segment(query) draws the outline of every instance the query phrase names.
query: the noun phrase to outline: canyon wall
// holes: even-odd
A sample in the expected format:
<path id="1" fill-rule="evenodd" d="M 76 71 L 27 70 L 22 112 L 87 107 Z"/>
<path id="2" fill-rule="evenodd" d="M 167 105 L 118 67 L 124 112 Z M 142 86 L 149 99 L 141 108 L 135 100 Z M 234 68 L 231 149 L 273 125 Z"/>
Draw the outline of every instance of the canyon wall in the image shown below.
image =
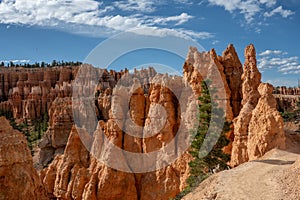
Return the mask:
<path id="1" fill-rule="evenodd" d="M 0 70 L 0 110 L 4 113 L 12 113 L 13 119 L 28 119 L 28 120 L 41 118 L 47 113 L 50 108 L 51 103 L 58 97 L 71 97 L 72 93 L 71 81 L 73 80 L 76 74 L 77 67 L 66 67 L 44 68 L 34 68 L 30 69 L 20 68 L 2 68 Z"/>
<path id="2" fill-rule="evenodd" d="M 292 112 L 298 109 L 299 109 L 299 107 L 298 103 L 300 100 L 300 95 L 289 95 L 277 94 L 273 94 L 276 99 L 277 103 L 277 109 L 281 112 Z"/>
<path id="3" fill-rule="evenodd" d="M 294 88 L 282 86 L 280 87 L 276 87 L 273 92 L 274 94 L 287 95 L 300 95 L 300 87 L 294 87 Z"/>
<path id="4" fill-rule="evenodd" d="M 290 88 L 283 86 L 281 87 L 276 87 L 273 92 L 277 102 L 277 109 L 281 112 L 292 112 L 299 108 L 298 107 L 297 103 L 300 101 L 300 88 Z"/>

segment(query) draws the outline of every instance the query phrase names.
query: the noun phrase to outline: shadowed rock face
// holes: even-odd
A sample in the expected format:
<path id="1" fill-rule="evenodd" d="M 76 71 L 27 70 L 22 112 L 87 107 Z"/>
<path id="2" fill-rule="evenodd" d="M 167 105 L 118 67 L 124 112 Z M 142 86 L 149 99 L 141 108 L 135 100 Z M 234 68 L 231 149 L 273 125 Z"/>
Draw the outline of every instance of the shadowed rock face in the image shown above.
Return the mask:
<path id="1" fill-rule="evenodd" d="M 226 79 L 231 92 L 230 101 L 234 117 L 237 117 L 241 109 L 242 92 L 241 88 L 242 86 L 242 82 L 241 77 L 243 72 L 243 68 L 238 56 L 233 45 L 231 44 L 230 44 L 219 58 L 220 63 L 223 65 L 224 69 L 224 74 L 226 75 Z"/>
<path id="2" fill-rule="evenodd" d="M 26 139 L 23 134 L 13 129 L 10 125 L 8 121 L 4 117 L 0 117 L 0 153 L 0 199 L 7 199 L 47 199 L 45 191 L 42 185 L 39 177 L 36 171 L 33 167 L 33 163 L 29 148 L 28 148 Z"/>

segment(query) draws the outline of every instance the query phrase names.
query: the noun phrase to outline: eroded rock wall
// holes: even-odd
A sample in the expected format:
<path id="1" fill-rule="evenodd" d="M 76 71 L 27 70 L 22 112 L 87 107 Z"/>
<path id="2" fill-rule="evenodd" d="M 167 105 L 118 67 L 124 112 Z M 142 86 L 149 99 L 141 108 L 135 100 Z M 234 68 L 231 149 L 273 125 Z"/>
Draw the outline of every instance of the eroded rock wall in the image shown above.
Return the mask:
<path id="1" fill-rule="evenodd" d="M 17 68 L 0 68 L 0 110 L 3 112 L 11 112 L 15 119 L 38 119 L 44 116 L 48 111 L 52 102 L 58 97 L 71 97 L 72 93 L 71 83 L 75 76 L 77 71 L 77 67 L 57 67 L 53 68 L 35 68 L 31 69 Z"/>
<path id="2" fill-rule="evenodd" d="M 34 199 L 39 200 L 48 199 L 47 197 L 39 176 L 37 172 L 33 167 L 33 163 L 30 151 L 27 145 L 26 139 L 24 135 L 18 131 L 13 129 L 10 125 L 8 119 L 7 121 L 4 117 L 0 117 L 0 198 L 5 200 L 8 199 L 14 200 L 23 199 Z"/>
<path id="3" fill-rule="evenodd" d="M 42 176 L 43 182 L 49 195 L 53 197 L 69 199 L 168 199 L 175 196 L 184 189 L 189 169 L 188 163 L 190 159 L 189 155 L 176 148 L 175 142 L 173 141 L 178 129 L 180 118 L 179 103 L 175 95 L 176 94 L 180 97 L 183 84 L 182 78 L 153 73 L 152 69 L 142 71 L 143 73 L 137 72 L 132 75 L 127 74 L 123 80 L 121 85 L 116 85 L 111 94 L 104 90 L 104 95 L 99 94 L 100 98 L 105 96 L 111 99 L 110 109 L 108 111 L 108 119 L 104 118 L 98 122 L 97 127 L 92 137 L 89 133 L 84 133 L 85 137 L 78 133 L 78 130 L 73 126 L 63 155 L 58 155 L 47 168 L 43 169 Z M 135 163 L 140 160 L 131 159 L 122 154 L 116 155 L 112 146 L 104 142 L 104 136 L 114 146 L 129 152 L 138 153 L 149 153 L 163 149 L 170 143 L 174 146 L 174 151 L 182 153 L 174 163 L 170 165 L 151 172 L 136 173 L 134 170 L 139 165 L 150 164 L 155 166 L 168 161 L 163 154 L 158 154 L 157 158 Z M 102 163 L 101 158 L 109 162 L 121 162 L 121 165 L 129 171 L 125 172 L 111 168 L 112 166 Z M 85 117 L 85 111 L 81 112 L 82 102 L 78 106 L 79 110 L 78 117 L 83 113 Z M 84 83 L 83 88 L 89 88 L 89 85 Z M 161 109 L 165 110 L 165 115 L 161 115 Z M 190 134 L 187 130 L 184 134 Z M 151 85 L 149 79 L 153 80 Z M 136 125 L 142 127 L 137 129 Z M 162 124 L 161 128 L 158 123 Z"/>

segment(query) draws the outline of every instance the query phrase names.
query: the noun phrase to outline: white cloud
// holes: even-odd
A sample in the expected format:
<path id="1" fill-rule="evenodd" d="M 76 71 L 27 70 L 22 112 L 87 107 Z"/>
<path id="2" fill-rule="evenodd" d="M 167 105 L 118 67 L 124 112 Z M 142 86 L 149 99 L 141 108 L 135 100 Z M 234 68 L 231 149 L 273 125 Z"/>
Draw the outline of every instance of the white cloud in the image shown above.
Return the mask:
<path id="1" fill-rule="evenodd" d="M 195 17 L 192 17 L 194 16 L 189 15 L 186 13 L 182 13 L 182 14 L 177 16 L 163 17 L 165 18 L 159 17 L 155 19 L 151 21 L 153 21 L 153 23 L 158 24 L 162 24 L 164 25 L 169 22 L 173 22 L 177 23 L 174 25 L 180 25 L 187 22 L 189 20 Z"/>
<path id="2" fill-rule="evenodd" d="M 267 50 L 259 54 L 260 58 L 258 60 L 258 67 L 263 70 L 272 69 L 274 69 L 283 74 L 300 74 L 300 65 L 299 58 L 296 56 L 288 57 L 286 52 L 285 52 L 278 50 Z"/>
<path id="3" fill-rule="evenodd" d="M 186 13 L 183 13 L 179 15 L 163 17 L 165 16 L 152 16 L 132 14 L 125 15 L 117 14 L 112 14 L 112 11 L 118 8 L 123 10 L 134 11 L 139 10 L 145 12 L 151 12 L 155 10 L 155 1 L 145 0 L 127 0 L 115 2 L 108 6 L 101 2 L 94 0 L 4 0 L 0 2 L 0 23 L 9 25 L 11 24 L 35 26 L 39 26 L 58 29 L 74 33 L 101 37 L 105 37 L 118 32 L 139 28 L 151 28 L 157 32 L 164 33 L 167 31 L 169 34 L 190 36 L 196 38 L 207 38 L 211 36 L 205 32 L 199 32 L 199 33 L 188 30 L 169 28 L 166 27 L 162 28 L 162 26 L 166 26 L 172 23 L 178 26 L 184 23 L 194 17 Z"/>
<path id="4" fill-rule="evenodd" d="M 212 40 L 212 45 L 215 45 L 221 42 L 218 40 L 214 40 L 213 42 Z"/>
<path id="5" fill-rule="evenodd" d="M 16 63 L 28 63 L 31 61 L 28 59 L 14 59 L 12 60 L 1 60 L 0 62 L 9 63 L 11 62 Z"/>
<path id="6" fill-rule="evenodd" d="M 155 2 L 154 1 L 146 0 L 127 0 L 125 1 L 117 1 L 113 2 L 114 5 L 120 9 L 126 11 L 131 11 L 148 12 L 153 12 L 155 11 L 155 7 L 154 6 Z"/>
<path id="7" fill-rule="evenodd" d="M 169 36 L 175 36 L 188 39 L 192 38 L 203 39 L 207 39 L 212 38 L 215 36 L 211 33 L 205 32 L 195 32 L 190 30 L 178 29 L 161 28 L 155 27 L 146 27 L 142 28 L 136 29 L 129 30 L 129 31 L 134 33 L 143 35 L 164 37 Z"/>
<path id="8" fill-rule="evenodd" d="M 260 10 L 259 3 L 255 1 L 251 0 L 244 1 L 238 0 L 226 0 L 228 1 L 220 0 L 208 0 L 211 5 L 215 5 L 219 6 L 224 7 L 225 10 L 230 12 L 233 13 L 234 11 L 238 11 L 243 14 L 247 23 L 250 23 L 253 19 L 254 15 L 256 15 Z"/>
<path id="9" fill-rule="evenodd" d="M 60 1 L 52 0 L 13 0 L 3 0 L 0 4 L 0 12 L 1 16 L 0 21 L 2 23 L 13 24 L 36 25 L 42 25 L 46 22 L 51 25 L 55 25 L 60 21 L 81 24 L 91 24 L 95 23 L 95 19 L 100 15 L 103 8 L 99 10 L 102 4 L 96 1 L 92 0 L 74 0 L 68 1 L 58 0 Z"/>
<path id="10" fill-rule="evenodd" d="M 280 6 L 276 8 L 270 12 L 265 12 L 264 15 L 266 17 L 271 17 L 275 15 L 275 14 L 279 14 L 280 15 L 284 18 L 286 18 L 296 13 L 290 10 L 286 10 L 282 8 L 284 7 Z"/>
<path id="11" fill-rule="evenodd" d="M 277 1 L 275 0 L 259 0 L 261 4 L 265 4 L 267 7 L 271 7 L 276 5 Z"/>
<path id="12" fill-rule="evenodd" d="M 224 7 L 225 10 L 231 13 L 235 12 L 239 12 L 239 13 L 244 15 L 245 20 L 247 24 L 251 24 L 254 20 L 256 16 L 260 16 L 258 15 L 263 14 L 265 18 L 266 17 L 271 17 L 276 14 L 280 14 L 282 17 L 286 18 L 289 16 L 294 14 L 294 12 L 290 10 L 286 10 L 281 6 L 277 7 L 270 12 L 265 11 L 271 9 L 277 4 L 277 0 L 208 0 L 208 2 L 212 5 L 214 5 Z"/>
<path id="13" fill-rule="evenodd" d="M 230 11 L 228 12 L 232 12 L 237 9 L 238 9 L 238 5 L 239 5 L 241 1 L 239 0 L 226 0 L 228 1 L 220 0 L 208 0 L 210 4 L 211 3 L 213 5 L 221 6 L 225 8 L 225 10 Z"/>
<path id="14" fill-rule="evenodd" d="M 285 52 L 283 52 L 279 50 L 265 50 L 265 51 L 260 53 L 259 56 L 264 56 L 277 55 L 288 54 Z"/>
<path id="15" fill-rule="evenodd" d="M 247 23 L 251 23 L 254 19 L 254 16 L 261 11 L 261 9 L 259 5 L 253 1 L 252 0 L 248 0 L 246 1 L 241 1 L 239 4 L 239 9 L 241 10 L 240 13 L 244 14 L 245 19 Z"/>

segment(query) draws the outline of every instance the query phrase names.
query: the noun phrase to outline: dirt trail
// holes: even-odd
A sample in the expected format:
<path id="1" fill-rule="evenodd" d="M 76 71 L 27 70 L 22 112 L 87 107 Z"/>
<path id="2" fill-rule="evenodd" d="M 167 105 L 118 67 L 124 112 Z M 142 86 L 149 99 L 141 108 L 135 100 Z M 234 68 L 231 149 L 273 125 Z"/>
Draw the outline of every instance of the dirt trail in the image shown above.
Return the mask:
<path id="1" fill-rule="evenodd" d="M 214 175 L 202 183 L 200 185 L 196 190 L 184 198 L 186 200 L 227 200 L 291 200 L 289 196 L 289 191 L 285 190 L 286 186 L 282 179 L 284 173 L 291 168 L 296 161 L 300 159 L 299 150 L 300 146 L 296 138 L 295 140 L 294 136 L 290 136 L 288 152 L 276 149 L 272 150 L 260 159 L 243 164 L 236 168 L 231 170 L 227 170 Z"/>
<path id="2" fill-rule="evenodd" d="M 256 200 L 276 200 L 285 199 L 285 191 L 282 191 L 282 187 L 279 175 L 283 174 L 284 170 L 288 169 L 299 157 L 299 155 L 293 153 L 277 150 L 273 150 L 266 155 L 263 160 L 249 162 L 235 169 L 228 171 L 226 171 L 219 176 L 220 184 L 216 187 L 217 193 L 222 194 L 220 197 L 225 200 L 226 199 L 230 200 L 234 199 L 245 200 L 251 199 Z"/>

